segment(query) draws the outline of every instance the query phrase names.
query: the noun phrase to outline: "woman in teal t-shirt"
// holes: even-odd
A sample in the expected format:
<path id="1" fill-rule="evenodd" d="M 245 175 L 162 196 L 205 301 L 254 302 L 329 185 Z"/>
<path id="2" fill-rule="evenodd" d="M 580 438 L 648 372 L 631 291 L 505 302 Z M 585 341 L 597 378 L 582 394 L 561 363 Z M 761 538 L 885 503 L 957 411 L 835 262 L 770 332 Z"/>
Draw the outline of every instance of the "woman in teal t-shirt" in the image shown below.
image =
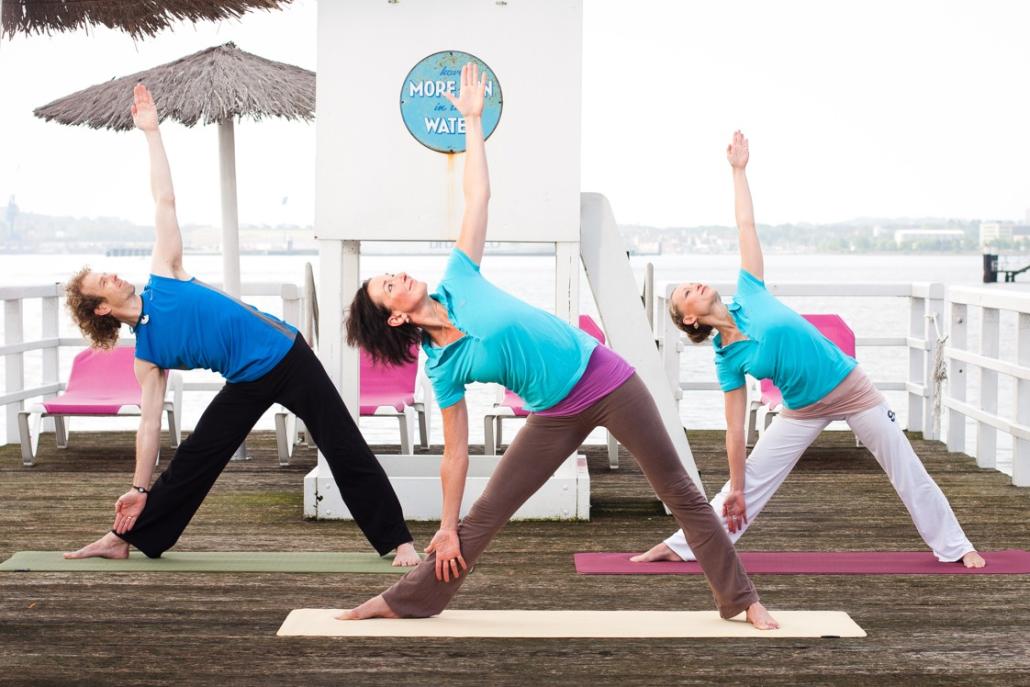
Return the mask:
<path id="1" fill-rule="evenodd" d="M 733 303 L 725 305 L 716 291 L 701 283 L 680 283 L 669 300 L 671 320 L 697 344 L 716 332 L 713 343 L 718 381 L 725 395 L 726 446 L 731 478 L 710 503 L 722 517 L 734 543 L 771 498 L 804 452 L 831 421 L 844 419 L 882 466 L 908 510 L 920 535 L 941 562 L 962 561 L 966 567 L 983 567 L 985 563 L 964 534 L 943 493 L 924 468 L 895 419 L 895 415 L 855 361 L 825 337 L 815 327 L 768 292 L 763 281 L 763 257 L 754 221 L 752 203 L 745 172 L 749 156 L 747 140 L 738 130 L 726 151 L 734 177 L 736 217 L 742 262 Z M 746 373 L 757 379 L 770 378 L 782 392 L 784 409 L 764 433 L 745 462 Z M 692 560 L 696 557 L 681 530 L 643 554 L 631 559 L 635 561 Z"/>
<path id="2" fill-rule="evenodd" d="M 441 469 L 443 507 L 440 528 L 427 549 L 428 559 L 383 593 L 341 616 L 341 620 L 380 617 L 428 617 L 443 611 L 492 537 L 597 426 L 605 426 L 635 456 L 649 480 L 687 534 L 711 586 L 720 614 L 726 619 L 746 610 L 748 620 L 761 629 L 776 627 L 740 563 L 718 518 L 685 472 L 647 388 L 624 359 L 569 324 L 498 289 L 480 274 L 490 192 L 481 120 L 484 83 L 473 64 L 463 68 L 460 98 L 448 97 L 466 120 L 465 207 L 460 235 L 437 292 L 430 295 L 425 284 L 401 272 L 366 280 L 353 299 L 347 323 L 348 340 L 388 363 L 410 360 L 413 345 L 420 342 L 428 357 L 427 368 L 443 415 L 445 445 Z M 464 396 L 466 383 L 497 381 L 521 396 L 531 414 L 497 466 L 483 493 L 459 523 L 459 515 L 468 465 L 468 417 Z"/>

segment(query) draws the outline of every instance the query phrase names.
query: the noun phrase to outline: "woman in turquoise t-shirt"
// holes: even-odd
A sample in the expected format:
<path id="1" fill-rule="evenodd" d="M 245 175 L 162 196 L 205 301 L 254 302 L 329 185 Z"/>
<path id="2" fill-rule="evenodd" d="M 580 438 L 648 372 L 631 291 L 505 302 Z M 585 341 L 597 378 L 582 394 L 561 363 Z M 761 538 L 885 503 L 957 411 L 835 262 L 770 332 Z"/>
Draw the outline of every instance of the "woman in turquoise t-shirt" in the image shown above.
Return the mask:
<path id="1" fill-rule="evenodd" d="M 420 342 L 428 358 L 427 370 L 442 410 L 445 444 L 441 470 L 443 505 L 440 528 L 427 548 L 428 558 L 388 590 L 345 614 L 340 619 L 379 617 L 428 617 L 443 611 L 492 537 L 597 426 L 604 426 L 634 454 L 653 487 L 683 527 L 706 574 L 721 615 L 726 619 L 744 611 L 755 627 L 772 628 L 778 626 L 762 605 L 717 517 L 684 470 L 647 388 L 624 359 L 567 323 L 500 290 L 480 275 L 490 192 L 481 120 L 484 84 L 474 65 L 465 65 L 459 98 L 447 97 L 466 120 L 466 150 L 464 183 L 465 208 L 460 234 L 437 292 L 430 295 L 425 284 L 401 272 L 368 279 L 354 296 L 347 322 L 348 340 L 388 363 L 410 360 L 413 345 Z M 483 493 L 459 523 L 459 515 L 468 465 L 468 416 L 464 396 L 466 383 L 498 382 L 520 395 L 532 414 L 500 460 Z"/>
<path id="2" fill-rule="evenodd" d="M 809 445 L 832 420 L 844 419 L 882 466 L 911 515 L 919 533 L 941 562 L 962 561 L 966 567 L 983 567 L 985 563 L 967 539 L 943 493 L 928 474 L 896 422 L 895 415 L 855 361 L 822 335 L 814 326 L 765 290 L 763 257 L 754 222 L 752 203 L 745 172 L 749 156 L 747 140 L 738 130 L 726 151 L 734 179 L 736 213 L 742 262 L 733 303 L 725 305 L 716 291 L 701 283 L 680 283 L 669 300 L 671 320 L 697 344 L 716 332 L 713 343 L 718 381 L 725 395 L 726 446 L 731 478 L 710 503 L 721 516 L 734 543 L 771 498 Z M 770 378 L 782 392 L 784 409 L 764 433 L 745 462 L 746 373 L 757 379 Z M 694 560 L 694 553 L 681 530 L 633 561 Z"/>

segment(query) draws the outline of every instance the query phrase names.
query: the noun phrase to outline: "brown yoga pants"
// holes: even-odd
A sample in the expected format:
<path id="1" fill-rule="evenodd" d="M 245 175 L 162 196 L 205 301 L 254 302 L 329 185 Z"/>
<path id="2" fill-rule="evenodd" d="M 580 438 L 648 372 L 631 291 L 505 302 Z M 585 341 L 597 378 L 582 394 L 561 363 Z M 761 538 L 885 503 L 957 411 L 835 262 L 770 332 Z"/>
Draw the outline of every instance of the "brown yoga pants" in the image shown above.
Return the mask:
<path id="1" fill-rule="evenodd" d="M 704 571 L 722 618 L 732 618 L 759 598 L 715 512 L 687 474 L 666 431 L 651 394 L 636 373 L 628 381 L 581 413 L 565 417 L 543 417 L 533 413 L 505 452 L 484 491 L 457 528 L 463 557 L 471 567 L 517 509 L 535 493 L 596 426 L 603 426 L 634 455 L 655 492 L 671 510 Z M 389 607 L 402 617 L 428 617 L 438 614 L 448 605 L 467 575 L 445 582 L 435 579 L 435 552 L 382 594 Z"/>

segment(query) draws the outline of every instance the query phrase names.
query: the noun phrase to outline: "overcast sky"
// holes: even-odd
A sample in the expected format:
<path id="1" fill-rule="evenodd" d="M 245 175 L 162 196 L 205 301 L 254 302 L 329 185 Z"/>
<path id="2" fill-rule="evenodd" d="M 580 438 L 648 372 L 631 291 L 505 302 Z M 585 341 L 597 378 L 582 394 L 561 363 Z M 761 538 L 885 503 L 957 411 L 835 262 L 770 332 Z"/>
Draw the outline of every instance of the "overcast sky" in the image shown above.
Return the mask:
<path id="1" fill-rule="evenodd" d="M 585 0 L 582 189 L 606 193 L 620 222 L 673 226 L 732 223 L 732 193 L 723 149 L 732 130 L 742 128 L 751 140 L 750 176 L 760 223 L 831 222 L 865 216 L 1024 219 L 1030 204 L 1030 3 L 1021 0 L 820 2 L 743 0 L 731 3 L 642 0 Z M 250 52 L 315 70 L 316 4 L 313 0 L 298 0 L 286 11 L 248 14 L 242 21 L 180 26 L 138 43 L 115 31 L 23 37 L 0 43 L 0 206 L 13 193 L 23 211 L 76 216 L 113 216 L 150 224 L 151 212 L 142 139 L 137 133 L 110 133 L 45 123 L 31 116 L 33 108 L 97 82 L 145 69 L 229 40 Z M 314 214 L 315 125 L 246 121 L 237 130 L 241 222 L 311 224 Z M 216 128 L 165 125 L 182 222 L 219 224 Z"/>

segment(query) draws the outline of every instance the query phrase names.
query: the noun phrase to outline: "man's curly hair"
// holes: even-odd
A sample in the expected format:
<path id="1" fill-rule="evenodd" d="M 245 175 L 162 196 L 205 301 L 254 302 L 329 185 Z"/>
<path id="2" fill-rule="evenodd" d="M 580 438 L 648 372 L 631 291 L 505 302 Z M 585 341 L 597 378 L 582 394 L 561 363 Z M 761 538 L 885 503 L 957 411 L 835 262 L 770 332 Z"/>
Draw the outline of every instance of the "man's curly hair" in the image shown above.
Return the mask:
<path id="1" fill-rule="evenodd" d="M 82 290 L 82 283 L 84 279 L 91 271 L 90 266 L 85 266 L 66 283 L 66 304 L 74 321 L 87 339 L 94 348 L 105 349 L 111 349 L 116 345 L 122 323 L 112 315 L 97 315 L 94 310 L 104 302 L 103 298 L 84 294 Z"/>

